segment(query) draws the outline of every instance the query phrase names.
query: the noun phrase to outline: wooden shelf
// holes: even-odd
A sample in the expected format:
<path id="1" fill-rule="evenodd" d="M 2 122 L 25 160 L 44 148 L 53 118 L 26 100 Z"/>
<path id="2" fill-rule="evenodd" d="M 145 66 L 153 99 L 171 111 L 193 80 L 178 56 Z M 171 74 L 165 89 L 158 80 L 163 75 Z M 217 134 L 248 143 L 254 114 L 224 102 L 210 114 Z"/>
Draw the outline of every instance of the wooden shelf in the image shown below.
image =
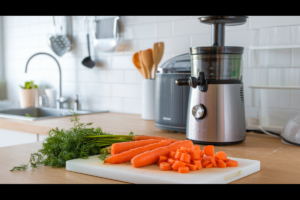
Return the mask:
<path id="1" fill-rule="evenodd" d="M 273 45 L 271 46 L 249 46 L 248 49 L 251 50 L 256 50 L 271 49 L 280 49 L 295 48 L 300 48 L 300 45 L 279 45 L 275 46 L 277 45 Z"/>
<path id="2" fill-rule="evenodd" d="M 251 85 L 253 86 L 249 86 L 250 88 L 255 89 L 284 89 L 295 90 L 299 90 L 300 88 L 300 86 L 279 86 L 263 85 Z"/>

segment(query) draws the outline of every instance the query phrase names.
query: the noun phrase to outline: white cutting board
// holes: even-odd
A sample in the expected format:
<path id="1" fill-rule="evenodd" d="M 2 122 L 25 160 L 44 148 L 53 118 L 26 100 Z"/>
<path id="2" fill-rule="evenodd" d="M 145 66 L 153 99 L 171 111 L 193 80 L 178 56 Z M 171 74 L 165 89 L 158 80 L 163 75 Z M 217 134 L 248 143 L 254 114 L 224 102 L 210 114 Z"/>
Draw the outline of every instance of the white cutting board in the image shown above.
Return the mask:
<path id="1" fill-rule="evenodd" d="M 132 183 L 141 184 L 161 184 L 165 183 L 170 184 L 177 184 L 175 183 L 184 184 L 223 184 L 228 183 L 249 175 L 256 172 L 260 170 L 260 161 L 254 160 L 245 159 L 229 157 L 228 158 L 238 161 L 239 166 L 235 167 L 217 168 L 203 168 L 202 170 L 192 171 L 189 173 L 182 174 L 175 171 L 161 171 L 157 165 L 155 164 L 139 168 L 135 168 L 129 164 L 107 164 L 109 163 L 103 164 L 102 162 L 98 157 L 98 155 L 94 156 L 90 156 L 89 159 L 78 159 L 70 160 L 66 162 L 66 170 L 90 175 L 121 181 Z"/>

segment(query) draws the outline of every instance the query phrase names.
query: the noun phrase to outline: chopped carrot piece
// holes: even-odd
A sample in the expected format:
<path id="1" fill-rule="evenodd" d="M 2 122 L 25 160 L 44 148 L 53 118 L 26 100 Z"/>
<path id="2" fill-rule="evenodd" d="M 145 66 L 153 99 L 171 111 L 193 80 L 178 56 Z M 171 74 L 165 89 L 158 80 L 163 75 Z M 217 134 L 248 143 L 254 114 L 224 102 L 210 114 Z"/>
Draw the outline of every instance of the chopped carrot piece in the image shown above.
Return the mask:
<path id="1" fill-rule="evenodd" d="M 191 158 L 192 160 L 196 160 L 200 159 L 201 155 L 200 157 L 200 151 L 202 150 L 192 150 L 190 156 L 191 154 Z"/>
<path id="2" fill-rule="evenodd" d="M 176 160 L 172 158 L 169 158 L 167 162 L 170 163 L 171 167 L 176 161 Z"/>
<path id="3" fill-rule="evenodd" d="M 176 152 L 175 151 L 171 151 L 169 155 L 169 158 L 174 158 Z"/>
<path id="4" fill-rule="evenodd" d="M 180 160 L 182 153 L 183 152 L 176 151 L 174 158 L 174 159 L 179 160 Z"/>
<path id="5" fill-rule="evenodd" d="M 200 151 L 200 156 L 203 157 L 204 155 L 204 153 L 201 149 Z"/>
<path id="6" fill-rule="evenodd" d="M 200 160 L 193 160 L 193 164 L 196 165 L 198 170 L 201 170 L 202 168 L 202 164 Z"/>
<path id="7" fill-rule="evenodd" d="M 200 145 L 195 145 L 191 148 L 194 150 L 200 150 Z"/>
<path id="8" fill-rule="evenodd" d="M 181 167 L 183 167 L 187 164 L 183 162 L 177 160 L 172 166 L 172 169 L 176 171 L 178 171 L 178 168 Z"/>
<path id="9" fill-rule="evenodd" d="M 192 149 L 191 148 L 181 147 L 180 149 L 184 151 L 189 154 L 190 154 Z"/>
<path id="10" fill-rule="evenodd" d="M 219 153 L 218 151 L 215 155 L 216 159 L 217 157 L 218 159 L 223 161 L 227 159 L 227 157 L 225 153 L 226 152 L 221 151 Z"/>
<path id="11" fill-rule="evenodd" d="M 226 162 L 224 163 L 231 161 L 230 159 L 227 159 L 223 161 Z"/>
<path id="12" fill-rule="evenodd" d="M 233 160 L 230 161 L 226 163 L 226 167 L 237 167 L 238 166 L 238 162 Z"/>
<path id="13" fill-rule="evenodd" d="M 166 162 L 161 162 L 159 166 L 162 171 L 167 171 L 171 170 L 171 166 L 170 163 Z"/>
<path id="14" fill-rule="evenodd" d="M 205 160 L 201 162 L 202 166 L 204 167 L 210 164 L 212 162 L 209 160 Z"/>
<path id="15" fill-rule="evenodd" d="M 189 173 L 189 168 L 187 167 L 179 167 L 178 172 L 181 173 Z"/>
<path id="16" fill-rule="evenodd" d="M 180 161 L 187 163 L 190 163 L 190 158 L 191 156 L 190 155 L 186 153 L 182 153 L 181 156 Z"/>
<path id="17" fill-rule="evenodd" d="M 212 163 L 213 167 L 217 167 L 218 165 L 217 164 L 214 156 L 213 155 L 210 159 L 211 163 Z"/>
<path id="18" fill-rule="evenodd" d="M 227 167 L 226 166 L 226 163 L 221 160 L 219 160 L 218 163 L 218 167 L 223 168 Z"/>
<path id="19" fill-rule="evenodd" d="M 211 164 L 204 166 L 207 168 L 212 168 L 213 166 L 212 162 Z"/>
<path id="20" fill-rule="evenodd" d="M 203 150 L 205 155 L 209 156 L 213 156 L 214 154 L 214 146 L 212 145 L 208 145 L 206 146 L 205 146 Z"/>
<path id="21" fill-rule="evenodd" d="M 190 171 L 196 171 L 198 169 L 196 165 L 190 164 L 186 164 L 186 167 L 188 167 Z"/>
<path id="22" fill-rule="evenodd" d="M 159 166 L 161 162 L 167 162 L 168 161 L 168 157 L 164 156 L 160 156 L 159 159 L 158 164 Z"/>
<path id="23" fill-rule="evenodd" d="M 203 160 L 210 160 L 211 157 L 214 157 L 212 156 L 203 156 Z"/>

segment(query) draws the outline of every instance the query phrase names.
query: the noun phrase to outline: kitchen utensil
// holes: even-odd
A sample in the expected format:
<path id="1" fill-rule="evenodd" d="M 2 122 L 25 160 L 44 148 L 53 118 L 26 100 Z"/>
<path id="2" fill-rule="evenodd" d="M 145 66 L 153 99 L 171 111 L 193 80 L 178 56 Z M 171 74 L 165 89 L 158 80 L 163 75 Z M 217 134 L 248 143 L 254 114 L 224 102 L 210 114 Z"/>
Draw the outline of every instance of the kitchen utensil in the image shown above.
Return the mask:
<path id="1" fill-rule="evenodd" d="M 227 157 L 230 159 L 236 160 L 240 166 L 234 167 L 201 169 L 203 170 L 192 171 L 188 174 L 181 174 L 175 171 L 161 171 L 156 164 L 151 165 L 140 168 L 135 168 L 130 165 L 125 163 L 119 164 L 105 164 L 99 159 L 97 154 L 96 156 L 91 156 L 87 159 L 78 159 L 68 160 L 66 163 L 66 170 L 84 174 L 106 178 L 121 181 L 138 184 L 165 184 L 169 183 L 194 184 L 224 184 L 229 183 L 254 173 L 260 171 L 260 161 L 256 160 L 252 160 L 239 158 Z"/>
<path id="2" fill-rule="evenodd" d="M 95 34 L 94 44 L 97 49 L 101 52 L 109 52 L 114 51 L 118 44 L 119 40 L 119 28 L 118 24 L 119 16 L 115 17 L 113 17 L 97 20 L 95 17 L 95 22 L 94 26 Z"/>
<path id="3" fill-rule="evenodd" d="M 145 76 L 144 76 L 140 62 L 139 54 L 137 51 L 133 56 L 132 60 L 135 66 L 142 75 L 145 79 Z"/>
<path id="4" fill-rule="evenodd" d="M 200 22 L 207 24 L 211 24 L 212 28 L 212 46 L 206 47 L 190 47 L 191 61 L 191 77 L 187 79 L 180 79 L 176 80 L 177 85 L 190 85 L 192 88 L 189 95 L 187 121 L 186 138 L 191 140 L 195 143 L 217 145 L 228 145 L 238 143 L 244 141 L 246 137 L 245 112 L 243 91 L 242 74 L 242 56 L 244 48 L 242 47 L 224 46 L 225 42 L 225 25 L 242 25 L 247 21 L 247 16 L 208 16 L 199 18 Z"/>
<path id="5" fill-rule="evenodd" d="M 155 112 L 155 80 L 153 79 L 142 79 L 142 111 L 141 118 L 147 120 L 154 120 L 155 116 L 154 114 Z"/>
<path id="6" fill-rule="evenodd" d="M 86 23 L 87 37 L 87 43 L 88 53 L 88 57 L 84 58 L 84 60 L 82 62 L 83 65 L 89 68 L 93 68 L 95 65 L 95 64 L 92 60 L 90 54 L 90 44 L 89 37 L 89 33 L 88 29 L 89 31 L 88 20 L 86 16 L 85 25 Z"/>
<path id="7" fill-rule="evenodd" d="M 151 70 L 153 66 L 153 55 L 151 49 L 146 50 L 142 51 L 141 56 L 142 54 L 142 60 L 143 64 L 145 67 L 147 71 L 148 77 L 148 79 L 151 79 Z"/>
<path id="8" fill-rule="evenodd" d="M 188 105 L 189 95 L 191 88 L 189 87 L 177 87 L 175 84 L 175 80 L 180 79 L 188 79 L 191 75 L 191 67 L 190 54 L 186 53 L 175 57 L 168 60 L 159 67 L 156 73 L 155 84 L 155 123 L 156 127 L 166 130 L 181 132 L 186 132 L 187 107 Z"/>
<path id="9" fill-rule="evenodd" d="M 142 56 L 142 51 L 139 51 L 139 58 L 142 71 L 143 75 L 144 73 L 144 78 L 147 79 L 148 79 L 149 75 L 148 77 L 148 71 L 146 67 L 143 63 Z"/>
<path id="10" fill-rule="evenodd" d="M 297 115 L 292 117 L 287 121 L 287 122 L 283 130 L 280 135 L 281 139 L 283 143 L 287 143 L 289 144 L 296 145 L 300 146 L 300 114 Z"/>
<path id="11" fill-rule="evenodd" d="M 53 23 L 54 31 L 55 35 L 51 36 L 49 40 L 49 44 L 53 51 L 59 56 L 61 56 L 67 52 L 71 50 L 71 43 L 69 38 L 61 33 L 61 35 L 57 35 L 56 32 L 55 16 L 53 16 Z M 62 30 L 62 24 L 61 26 L 61 32 Z"/>
<path id="12" fill-rule="evenodd" d="M 153 59 L 154 67 L 153 65 L 154 71 L 154 80 L 156 76 L 156 73 L 158 65 L 162 58 L 164 50 L 164 43 L 162 42 L 157 42 L 159 43 L 154 43 L 153 50 Z"/>

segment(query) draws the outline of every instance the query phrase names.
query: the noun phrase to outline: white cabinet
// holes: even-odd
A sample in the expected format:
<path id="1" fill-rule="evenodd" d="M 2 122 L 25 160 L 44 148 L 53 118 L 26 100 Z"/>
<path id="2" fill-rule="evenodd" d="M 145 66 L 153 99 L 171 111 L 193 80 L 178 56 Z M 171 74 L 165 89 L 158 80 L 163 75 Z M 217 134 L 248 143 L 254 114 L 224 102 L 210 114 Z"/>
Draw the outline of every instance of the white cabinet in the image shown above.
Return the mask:
<path id="1" fill-rule="evenodd" d="M 23 132 L 10 130 L 4 129 L 0 129 L 0 147 L 2 147 L 16 145 L 22 144 L 35 142 L 39 141 L 43 141 L 44 138 L 48 136 L 44 135 L 41 135 L 30 133 Z"/>

